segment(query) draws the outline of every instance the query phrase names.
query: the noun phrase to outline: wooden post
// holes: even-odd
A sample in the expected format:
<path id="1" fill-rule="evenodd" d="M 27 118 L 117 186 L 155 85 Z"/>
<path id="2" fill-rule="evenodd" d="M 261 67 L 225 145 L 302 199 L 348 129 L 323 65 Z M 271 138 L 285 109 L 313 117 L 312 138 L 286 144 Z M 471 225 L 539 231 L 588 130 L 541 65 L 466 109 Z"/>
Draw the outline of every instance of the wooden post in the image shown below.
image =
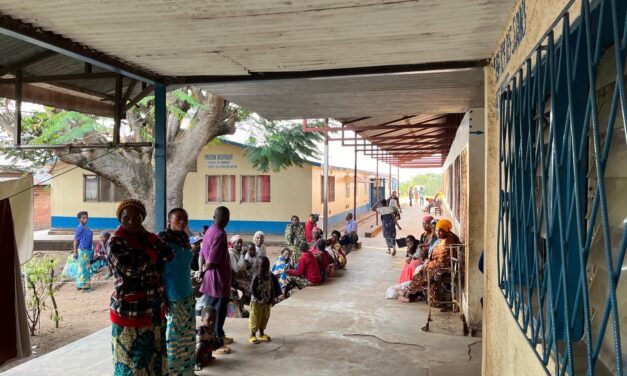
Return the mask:
<path id="1" fill-rule="evenodd" d="M 122 83 L 123 83 L 121 75 L 117 75 L 115 84 L 114 105 L 114 119 L 113 142 L 117 146 L 120 142 L 120 130 L 122 110 L 122 105 L 121 101 L 122 93 Z"/>

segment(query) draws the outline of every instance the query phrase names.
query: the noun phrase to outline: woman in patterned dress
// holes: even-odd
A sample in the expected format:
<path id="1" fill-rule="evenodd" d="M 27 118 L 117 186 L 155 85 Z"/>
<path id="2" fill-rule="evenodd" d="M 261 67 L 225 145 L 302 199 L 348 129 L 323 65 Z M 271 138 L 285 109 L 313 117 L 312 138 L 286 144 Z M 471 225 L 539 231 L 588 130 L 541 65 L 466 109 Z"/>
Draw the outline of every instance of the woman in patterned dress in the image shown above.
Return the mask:
<path id="1" fill-rule="evenodd" d="M 188 224 L 188 214 L 183 208 L 175 208 L 168 213 L 168 228 L 157 235 L 174 250 L 175 257 L 164 265 L 164 281 L 166 290 L 167 306 L 166 348 L 170 375 L 194 375 L 195 353 L 195 318 L 194 314 L 195 300 L 191 280 L 191 267 L 192 253 L 189 238 L 186 232 Z"/>
<path id="2" fill-rule="evenodd" d="M 304 227 L 300 222 L 298 216 L 294 215 L 291 219 L 291 223 L 286 226 L 285 234 L 285 238 L 286 246 L 291 250 L 292 254 L 292 259 L 294 267 L 297 267 L 298 262 L 301 255 L 300 246 L 301 243 L 306 243 L 305 231 Z"/>
<path id="3" fill-rule="evenodd" d="M 115 232 L 110 241 L 109 263 L 114 271 L 116 280 L 110 306 L 110 318 L 112 322 L 112 354 L 115 376 L 130 375 L 164 375 L 168 373 L 166 350 L 165 322 L 166 308 L 165 291 L 163 281 L 164 264 L 174 257 L 173 250 L 155 235 L 144 229 L 142 223 L 146 216 L 146 209 L 140 200 L 130 199 L 121 202 L 117 210 L 116 215 L 121 224 Z"/>

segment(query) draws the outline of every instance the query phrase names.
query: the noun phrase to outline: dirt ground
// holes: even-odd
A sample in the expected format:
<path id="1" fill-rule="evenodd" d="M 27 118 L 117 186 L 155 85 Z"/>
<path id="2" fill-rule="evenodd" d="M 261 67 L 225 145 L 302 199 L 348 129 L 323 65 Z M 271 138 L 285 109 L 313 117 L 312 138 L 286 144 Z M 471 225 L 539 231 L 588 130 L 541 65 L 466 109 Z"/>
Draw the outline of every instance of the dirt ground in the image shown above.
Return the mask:
<path id="1" fill-rule="evenodd" d="M 55 324 L 50 318 L 50 311 L 43 313 L 40 322 L 40 328 L 37 335 L 31 337 L 32 354 L 30 357 L 11 362 L 0 366 L 0 373 L 29 360 L 42 355 L 95 332 L 110 325 L 108 310 L 109 310 L 110 297 L 113 291 L 115 279 L 104 280 L 105 269 L 103 268 L 99 273 L 92 277 L 92 291 L 88 293 L 77 291 L 73 281 L 67 279 L 62 281 L 55 295 L 60 315 L 62 319 L 59 324 L 59 328 L 55 328 Z M 46 255 L 58 259 L 58 267 L 54 274 L 60 274 L 70 252 L 52 251 L 35 252 L 34 257 L 42 257 Z M 267 254 L 272 264 L 280 253 L 281 247 L 268 247 Z"/>

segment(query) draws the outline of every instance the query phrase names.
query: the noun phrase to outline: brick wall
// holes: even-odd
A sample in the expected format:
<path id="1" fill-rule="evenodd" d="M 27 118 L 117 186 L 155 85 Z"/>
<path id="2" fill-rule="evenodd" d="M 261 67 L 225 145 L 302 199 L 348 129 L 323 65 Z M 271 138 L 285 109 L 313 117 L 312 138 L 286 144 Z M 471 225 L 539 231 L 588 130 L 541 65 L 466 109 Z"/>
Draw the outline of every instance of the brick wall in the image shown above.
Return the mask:
<path id="1" fill-rule="evenodd" d="M 50 190 L 49 186 L 35 186 L 33 190 L 34 224 L 34 230 L 41 230 L 50 229 L 51 225 L 51 199 Z"/>

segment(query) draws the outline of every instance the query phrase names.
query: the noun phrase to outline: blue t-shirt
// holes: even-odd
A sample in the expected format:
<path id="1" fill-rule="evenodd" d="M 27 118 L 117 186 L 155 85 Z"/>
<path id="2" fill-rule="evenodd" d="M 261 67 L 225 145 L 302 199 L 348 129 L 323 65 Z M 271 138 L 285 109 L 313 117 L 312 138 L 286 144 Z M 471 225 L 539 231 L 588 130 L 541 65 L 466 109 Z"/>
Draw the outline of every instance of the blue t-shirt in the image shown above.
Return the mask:
<path id="1" fill-rule="evenodd" d="M 193 290 L 191 282 L 191 267 L 192 253 L 191 249 L 185 248 L 178 244 L 174 243 L 167 243 L 175 252 L 175 257 L 170 261 L 165 264 L 163 277 L 166 290 L 166 296 L 169 301 L 176 301 L 181 300 L 193 294 Z"/>
<path id="2" fill-rule="evenodd" d="M 75 238 L 73 239 L 79 241 L 78 245 L 78 249 L 84 250 L 88 250 L 92 249 L 93 232 L 85 225 L 80 224 L 77 228 L 75 234 Z"/>

